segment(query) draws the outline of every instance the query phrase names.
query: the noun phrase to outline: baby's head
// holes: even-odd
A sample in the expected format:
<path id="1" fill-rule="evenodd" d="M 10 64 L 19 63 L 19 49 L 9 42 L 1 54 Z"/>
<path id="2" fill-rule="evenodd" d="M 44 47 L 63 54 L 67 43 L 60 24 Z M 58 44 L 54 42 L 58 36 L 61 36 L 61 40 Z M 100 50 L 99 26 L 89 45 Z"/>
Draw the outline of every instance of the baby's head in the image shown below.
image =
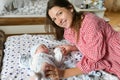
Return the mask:
<path id="1" fill-rule="evenodd" d="M 33 54 L 44 53 L 48 53 L 49 51 L 47 47 L 45 47 L 47 46 L 43 44 L 39 44 L 34 46 L 31 48 L 31 54 Z"/>
<path id="2" fill-rule="evenodd" d="M 37 78 L 41 80 L 42 77 L 43 79 L 44 74 L 43 67 L 44 69 L 44 64 L 48 63 L 49 64 L 56 65 L 52 62 L 54 61 L 51 61 L 51 57 L 52 59 L 51 55 L 50 55 L 46 53 L 50 53 L 47 51 L 49 51 L 47 47 L 43 44 L 39 44 L 34 46 L 31 48 L 31 56 L 32 56 L 30 64 L 30 68 L 35 74 Z M 44 78 L 43 80 L 45 80 Z"/>
<path id="3" fill-rule="evenodd" d="M 35 54 L 40 53 L 48 53 L 49 50 L 48 49 L 46 46 L 47 45 L 42 44 L 38 46 L 36 50 Z"/>

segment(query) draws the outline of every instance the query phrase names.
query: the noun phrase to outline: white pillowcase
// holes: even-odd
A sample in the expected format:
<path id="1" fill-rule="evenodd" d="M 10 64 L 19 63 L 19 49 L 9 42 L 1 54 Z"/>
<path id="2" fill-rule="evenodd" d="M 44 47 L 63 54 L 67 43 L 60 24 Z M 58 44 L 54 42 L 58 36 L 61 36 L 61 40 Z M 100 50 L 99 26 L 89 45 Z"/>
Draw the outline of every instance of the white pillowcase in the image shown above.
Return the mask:
<path id="1" fill-rule="evenodd" d="M 10 6 L 14 0 L 1 0 L 0 3 L 0 12 L 6 9 L 6 7 Z"/>
<path id="2" fill-rule="evenodd" d="M 2 12 L 4 10 L 10 11 L 14 9 L 20 8 L 26 6 L 24 5 L 30 3 L 28 2 L 32 0 L 0 0 L 0 12 Z"/>

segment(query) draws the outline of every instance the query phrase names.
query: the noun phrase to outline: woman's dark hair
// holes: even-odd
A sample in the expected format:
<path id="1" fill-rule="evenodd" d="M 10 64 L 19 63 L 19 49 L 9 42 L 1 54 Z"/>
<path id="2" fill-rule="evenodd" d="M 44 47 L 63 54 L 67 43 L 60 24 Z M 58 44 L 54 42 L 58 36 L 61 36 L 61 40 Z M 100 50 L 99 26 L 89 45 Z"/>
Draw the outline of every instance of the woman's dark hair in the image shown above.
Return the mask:
<path id="1" fill-rule="evenodd" d="M 76 25 L 80 23 L 80 21 L 79 21 L 81 17 L 79 16 L 82 15 L 78 12 L 76 12 L 76 11 L 71 3 L 67 0 L 49 0 L 47 4 L 47 8 L 46 11 L 47 9 L 46 14 L 46 16 L 47 20 L 46 18 L 47 22 L 46 20 L 47 24 L 51 24 L 51 26 L 55 28 L 55 34 L 56 32 L 55 36 L 56 34 L 56 39 L 58 40 L 62 40 L 63 38 L 64 32 L 64 28 L 60 27 L 53 22 L 50 17 L 48 13 L 50 9 L 56 6 L 63 7 L 67 9 L 69 9 L 73 8 L 73 25 Z M 78 28 L 80 27 L 74 27 L 75 30 L 78 31 Z M 79 26 L 80 26 L 80 25 L 79 24 Z"/>

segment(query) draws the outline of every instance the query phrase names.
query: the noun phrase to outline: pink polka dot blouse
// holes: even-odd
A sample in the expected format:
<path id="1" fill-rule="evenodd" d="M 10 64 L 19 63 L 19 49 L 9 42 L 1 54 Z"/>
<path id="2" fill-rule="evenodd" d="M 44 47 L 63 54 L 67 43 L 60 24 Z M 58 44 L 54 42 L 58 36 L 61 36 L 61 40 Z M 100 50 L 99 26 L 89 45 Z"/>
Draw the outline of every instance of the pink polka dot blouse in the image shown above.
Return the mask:
<path id="1" fill-rule="evenodd" d="M 118 32 L 114 31 L 110 25 L 105 21 L 102 19 L 91 13 L 87 13 L 84 18 L 83 22 L 82 22 L 79 34 L 79 39 L 77 43 L 76 42 L 75 34 L 73 30 L 69 28 L 67 29 L 65 29 L 64 34 L 65 39 L 72 43 L 72 44 L 76 45 L 78 49 L 82 52 L 83 56 L 82 60 L 81 60 L 76 64 L 78 68 L 84 72 L 85 73 L 89 72 L 93 70 L 101 70 L 101 69 L 116 75 L 120 78 L 120 32 Z"/>

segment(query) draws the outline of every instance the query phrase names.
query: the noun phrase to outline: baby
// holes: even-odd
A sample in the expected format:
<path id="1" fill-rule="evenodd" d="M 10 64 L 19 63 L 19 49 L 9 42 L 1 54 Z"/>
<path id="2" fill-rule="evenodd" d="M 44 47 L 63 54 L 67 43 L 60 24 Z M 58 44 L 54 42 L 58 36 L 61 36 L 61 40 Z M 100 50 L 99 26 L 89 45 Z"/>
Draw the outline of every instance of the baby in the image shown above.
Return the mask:
<path id="1" fill-rule="evenodd" d="M 37 78 L 35 79 L 34 80 L 38 79 L 36 80 L 49 80 L 46 78 L 45 77 L 43 69 L 44 65 L 48 64 L 52 64 L 54 66 L 61 66 L 59 65 L 63 64 L 64 60 L 63 56 L 61 52 L 61 49 L 59 48 L 55 48 L 54 50 L 54 54 L 55 52 L 54 56 L 50 55 L 49 52 L 48 48 L 43 44 L 38 44 L 40 45 L 36 45 L 31 48 L 31 58 L 30 65 L 30 69 L 35 73 L 34 78 Z M 30 79 L 32 80 L 32 78 Z"/>

